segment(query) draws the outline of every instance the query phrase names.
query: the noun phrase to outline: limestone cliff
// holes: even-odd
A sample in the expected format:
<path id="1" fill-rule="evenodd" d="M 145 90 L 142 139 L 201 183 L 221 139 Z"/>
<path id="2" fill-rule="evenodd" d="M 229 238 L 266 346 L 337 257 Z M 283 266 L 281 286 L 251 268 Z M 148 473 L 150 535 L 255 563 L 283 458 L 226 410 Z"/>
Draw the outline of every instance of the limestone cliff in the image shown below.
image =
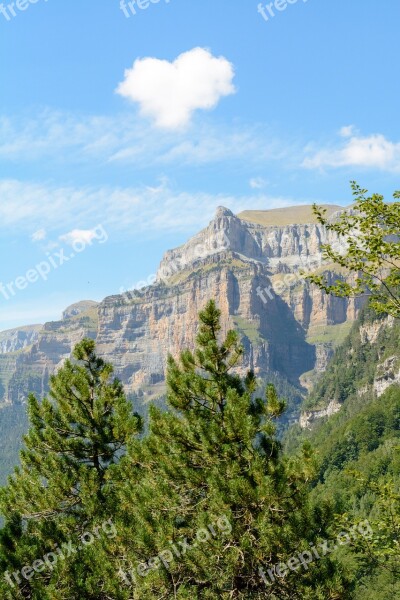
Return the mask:
<path id="1" fill-rule="evenodd" d="M 38 340 L 39 335 L 42 325 L 33 325 L 13 329 L 1 332 L 0 333 L 0 354 L 5 354 L 19 351 L 30 346 Z"/>
<path id="2" fill-rule="evenodd" d="M 329 417 L 340 410 L 344 403 L 351 406 L 351 415 L 360 402 L 364 403 L 381 397 L 390 386 L 400 383 L 400 354 L 399 349 L 400 321 L 390 316 L 377 315 L 367 305 L 361 312 L 359 318 L 353 325 L 349 334 L 342 345 L 338 349 L 324 374 L 303 404 L 303 410 L 299 422 L 303 428 L 310 428 L 317 421 L 323 417 Z"/>
<path id="3" fill-rule="evenodd" d="M 95 338 L 97 330 L 97 303 L 93 303 L 94 307 L 86 311 L 57 322 L 51 322 L 39 327 L 32 335 L 30 345 L 8 347 L 8 351 L 0 354 L 0 395 L 3 404 L 15 404 L 25 402 L 29 392 L 33 392 L 39 396 L 43 396 L 47 392 L 49 375 L 62 365 L 63 361 L 70 356 L 73 346 L 85 336 Z"/>
<path id="4" fill-rule="evenodd" d="M 240 369 L 251 368 L 262 378 L 274 374 L 298 388 L 302 374 L 314 370 L 323 371 L 338 334 L 338 328 L 353 320 L 359 308 L 350 301 L 328 298 L 304 282 L 302 271 L 321 269 L 329 272 L 329 265 L 322 264 L 321 243 L 337 241 L 313 220 L 310 207 L 304 207 L 299 224 L 291 224 L 292 209 L 281 210 L 277 220 L 274 211 L 258 211 L 256 215 L 247 213 L 240 218 L 221 206 L 209 225 L 181 247 L 168 251 L 161 262 L 155 284 L 147 288 L 107 298 L 97 307 L 91 304 L 67 309 L 62 321 L 45 325 L 31 346 L 0 357 L 0 363 L 7 356 L 7 375 L 0 390 L 4 402 L 17 402 L 23 400 L 30 389 L 41 395 L 46 391 L 48 376 L 62 364 L 74 344 L 86 334 L 96 339 L 99 353 L 113 364 L 128 393 L 141 393 L 151 397 L 163 391 L 167 353 L 177 356 L 183 347 L 193 347 L 197 326 L 197 314 L 210 298 L 214 298 L 222 312 L 224 331 L 233 327 L 239 330 L 246 352 Z M 332 219 L 338 207 L 331 207 Z"/>
<path id="5" fill-rule="evenodd" d="M 198 323 L 198 313 L 210 298 L 215 299 L 222 312 L 223 334 L 231 327 L 239 330 L 246 350 L 242 368 L 252 368 L 260 377 L 272 372 L 278 372 L 290 382 L 297 384 L 301 373 L 312 368 L 315 360 L 315 349 L 305 341 L 305 333 L 285 303 L 275 294 L 264 303 L 257 293 L 259 289 L 270 285 L 270 280 L 263 264 L 246 260 L 238 254 L 227 251 L 202 259 L 201 265 L 186 274 L 182 273 L 167 283 L 160 282 L 135 295 L 131 299 L 118 297 L 107 298 L 99 307 L 99 328 L 97 341 L 100 354 L 113 362 L 128 391 L 136 391 L 163 382 L 165 374 L 165 359 L 169 352 L 176 356 L 182 348 L 193 347 Z"/>

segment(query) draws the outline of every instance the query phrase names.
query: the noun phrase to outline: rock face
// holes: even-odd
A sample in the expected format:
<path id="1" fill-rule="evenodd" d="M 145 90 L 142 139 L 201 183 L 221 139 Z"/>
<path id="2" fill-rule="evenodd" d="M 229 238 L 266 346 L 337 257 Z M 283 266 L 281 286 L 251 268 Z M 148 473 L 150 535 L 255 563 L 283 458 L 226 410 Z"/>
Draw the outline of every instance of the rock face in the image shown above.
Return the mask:
<path id="1" fill-rule="evenodd" d="M 33 325 L 0 332 L 0 354 L 5 354 L 19 351 L 30 346 L 38 340 L 40 330 L 42 329 L 42 325 Z"/>
<path id="2" fill-rule="evenodd" d="M 322 418 L 331 416 L 340 410 L 341 406 L 336 400 L 331 400 L 327 407 L 318 411 L 306 411 L 301 414 L 299 421 L 300 426 L 303 428 L 311 428 L 312 424 L 316 421 Z"/>
<path id="3" fill-rule="evenodd" d="M 107 298 L 97 307 L 87 302 L 68 307 L 61 322 L 46 324 L 36 340 L 19 354 L 8 354 L 8 374 L 3 383 L 3 402 L 17 402 L 25 398 L 29 389 L 41 395 L 46 391 L 48 376 L 62 364 L 76 342 L 87 334 L 96 339 L 99 353 L 113 364 L 128 393 L 142 393 L 152 397 L 163 390 L 167 353 L 177 356 L 184 347 L 193 347 L 196 334 L 198 313 L 210 298 L 215 299 L 222 312 L 223 331 L 232 328 L 239 330 L 246 352 L 240 369 L 252 368 L 261 378 L 273 373 L 299 387 L 300 376 L 316 367 L 321 372 L 330 354 L 325 342 L 312 344 L 307 336 L 316 326 L 328 330 L 355 318 L 359 307 L 351 301 L 329 298 L 307 284 L 301 272 L 318 269 L 329 272 L 329 266 L 322 263 L 321 244 L 337 241 L 316 223 L 294 225 L 264 224 L 242 220 L 221 206 L 208 226 L 182 246 L 166 253 L 160 265 L 155 284 L 146 288 Z"/>
<path id="4" fill-rule="evenodd" d="M 333 243 L 337 241 L 333 234 L 327 231 L 318 224 L 313 224 L 274 226 L 266 226 L 252 222 L 242 220 L 227 209 L 219 207 L 213 220 L 208 227 L 192 238 L 184 245 L 166 253 L 158 271 L 158 280 L 165 280 L 176 272 L 191 269 L 194 264 L 209 254 L 229 249 L 230 251 L 269 266 L 270 273 L 295 273 L 302 269 L 308 270 L 321 266 L 321 243 Z"/>
<path id="5" fill-rule="evenodd" d="M 245 260 L 236 253 L 226 252 L 203 259 L 201 266 L 187 277 L 167 284 L 161 282 L 147 289 L 130 300 L 120 301 L 119 297 L 108 298 L 100 305 L 99 314 L 98 348 L 102 356 L 113 362 L 128 391 L 135 391 L 163 381 L 165 376 L 165 359 L 169 352 L 176 356 L 185 347 L 193 348 L 198 324 L 198 313 L 210 298 L 215 299 L 222 312 L 223 334 L 230 328 L 239 329 L 246 351 L 242 368 L 253 368 L 258 375 L 263 376 L 272 371 L 279 372 L 292 383 L 297 383 L 301 373 L 313 367 L 315 359 L 315 349 L 305 341 L 305 333 L 281 298 L 273 293 L 265 304 L 258 294 L 258 290 L 271 284 L 265 268 L 262 264 Z"/>
<path id="6" fill-rule="evenodd" d="M 377 396 L 380 397 L 384 393 L 387 388 L 396 383 L 399 384 L 400 382 L 400 359 L 398 355 L 394 355 L 386 359 L 383 363 L 378 365 L 374 381 L 374 390 Z"/>
<path id="7" fill-rule="evenodd" d="M 95 338 L 97 330 L 97 309 L 95 308 L 95 313 L 88 311 L 77 316 L 57 322 L 48 323 L 43 326 L 32 336 L 30 344 L 16 350 L 0 354 L 0 398 L 3 404 L 17 404 L 25 402 L 30 391 L 42 397 L 47 391 L 49 376 L 70 356 L 73 346 L 85 336 Z"/>
<path id="8" fill-rule="evenodd" d="M 300 416 L 299 423 L 303 428 L 311 428 L 315 422 L 324 417 L 329 417 L 340 409 L 343 403 L 356 398 L 363 398 L 367 401 L 380 398 L 388 388 L 395 384 L 400 385 L 400 353 L 399 349 L 400 329 L 400 320 L 390 316 L 377 315 L 367 307 L 361 312 L 359 320 L 353 326 L 349 335 L 330 363 L 327 371 L 305 401 L 304 410 Z"/>

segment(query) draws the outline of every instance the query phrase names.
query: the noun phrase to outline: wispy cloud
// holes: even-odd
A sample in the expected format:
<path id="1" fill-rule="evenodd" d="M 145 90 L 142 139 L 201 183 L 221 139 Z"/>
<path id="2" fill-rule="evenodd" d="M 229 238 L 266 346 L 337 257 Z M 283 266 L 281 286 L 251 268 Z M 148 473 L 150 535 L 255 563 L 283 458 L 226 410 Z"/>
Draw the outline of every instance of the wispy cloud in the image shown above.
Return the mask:
<path id="1" fill-rule="evenodd" d="M 46 237 L 46 230 L 42 228 L 34 232 L 31 237 L 32 241 L 35 242 L 43 241 Z"/>
<path id="2" fill-rule="evenodd" d="M 393 142 L 389 140 L 382 134 L 372 134 L 368 136 L 363 136 L 355 132 L 354 126 L 345 126 L 340 131 L 340 136 L 347 140 L 329 148 L 325 148 L 315 151 L 303 161 L 303 166 L 310 169 L 321 168 L 337 168 L 350 166 L 356 167 L 376 169 L 389 172 L 400 172 L 400 142 Z"/>
<path id="3" fill-rule="evenodd" d="M 172 166 L 176 168 L 245 160 L 247 165 L 262 165 L 267 160 L 288 162 L 288 155 L 293 153 L 293 143 L 285 143 L 273 136 L 266 126 L 250 126 L 236 122 L 234 129 L 228 125 L 215 125 L 208 121 L 191 126 L 189 131 L 174 132 L 151 129 L 132 113 L 121 113 L 114 117 L 107 117 L 88 115 L 74 115 L 67 113 L 45 110 L 29 118 L 19 115 L 11 118 L 6 116 L 0 117 L 0 158 L 6 161 L 41 162 L 45 159 L 50 164 L 100 164 L 112 166 L 116 164 L 134 165 L 136 169 L 152 167 Z"/>
<path id="4" fill-rule="evenodd" d="M 30 116 L 19 115 L 11 117 L 4 115 L 0 117 L 0 157 L 6 160 L 24 160 L 29 161 L 39 160 L 46 156 L 59 157 L 61 152 L 75 151 L 79 149 L 84 154 L 90 155 L 94 149 L 92 145 L 96 143 L 97 153 L 118 143 L 120 129 L 113 120 L 106 117 L 90 116 L 76 116 L 68 113 L 44 109 L 40 113 Z M 74 157 L 67 154 L 67 158 Z"/>
<path id="5" fill-rule="evenodd" d="M 251 178 L 249 182 L 250 188 L 253 189 L 259 190 L 264 188 L 265 187 L 267 182 L 261 177 L 254 177 L 256 178 Z"/>
<path id="6" fill-rule="evenodd" d="M 159 185 L 134 188 L 88 187 L 80 188 L 55 186 L 11 180 L 0 180 L 0 230 L 12 227 L 16 231 L 35 231 L 39 225 L 49 231 L 59 231 L 60 227 L 71 228 L 69 242 L 73 235 L 84 234 L 89 236 L 93 223 L 100 223 L 108 228 L 111 239 L 113 231 L 124 232 L 128 235 L 140 235 L 144 237 L 152 237 L 161 232 L 185 232 L 196 229 L 206 224 L 213 217 L 216 207 L 223 205 L 236 212 L 247 209 L 289 206 L 296 203 L 292 198 L 272 197 L 262 194 L 255 194 L 247 196 L 234 196 L 222 194 L 193 193 L 176 189 L 170 185 L 167 179 L 163 179 Z"/>
<path id="7" fill-rule="evenodd" d="M 356 133 L 356 129 L 354 125 L 347 125 L 349 126 L 344 126 L 340 129 L 339 134 L 340 136 L 345 138 L 350 137 L 351 137 Z"/>

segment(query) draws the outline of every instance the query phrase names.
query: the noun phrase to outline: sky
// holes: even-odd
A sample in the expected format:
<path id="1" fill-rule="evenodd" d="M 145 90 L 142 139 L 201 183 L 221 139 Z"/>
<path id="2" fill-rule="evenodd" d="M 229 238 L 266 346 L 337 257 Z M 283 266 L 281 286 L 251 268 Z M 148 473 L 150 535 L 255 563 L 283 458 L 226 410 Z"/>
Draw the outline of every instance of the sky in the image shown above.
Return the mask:
<path id="1" fill-rule="evenodd" d="M 64 308 L 82 299 L 102 301 L 104 297 L 152 282 L 163 252 L 183 243 L 209 222 L 220 204 L 235 212 L 314 203 L 351 204 L 350 180 L 356 180 L 369 191 L 382 193 L 388 198 L 400 187 L 399 46 L 398 40 L 399 0 L 277 0 L 273 3 L 248 0 L 57 0 L 7 0 L 0 5 L 0 330 L 59 319 Z"/>

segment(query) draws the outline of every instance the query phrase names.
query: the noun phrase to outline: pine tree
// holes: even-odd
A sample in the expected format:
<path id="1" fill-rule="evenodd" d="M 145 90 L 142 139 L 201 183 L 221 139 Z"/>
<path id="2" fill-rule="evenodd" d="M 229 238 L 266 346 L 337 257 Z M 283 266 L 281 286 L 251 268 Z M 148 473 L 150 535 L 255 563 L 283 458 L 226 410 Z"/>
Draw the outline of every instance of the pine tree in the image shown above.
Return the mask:
<path id="1" fill-rule="evenodd" d="M 200 326 L 195 353 L 185 349 L 179 363 L 169 356 L 167 377 L 169 412 L 162 412 L 153 407 L 150 416 L 150 433 L 142 443 L 133 443 L 124 461 L 125 484 L 121 488 L 121 507 L 124 518 L 118 527 L 120 548 L 116 565 L 129 597 L 142 600 L 179 598 L 202 599 L 321 598 L 345 598 L 339 577 L 329 559 L 316 561 L 300 574 L 293 572 L 269 582 L 266 571 L 317 541 L 317 530 L 323 534 L 323 519 L 313 513 L 308 503 L 308 482 L 313 471 L 309 451 L 305 449 L 301 460 L 286 460 L 277 437 L 275 421 L 283 413 L 285 404 L 279 399 L 273 386 L 268 385 L 265 399 L 255 398 L 256 379 L 250 371 L 243 380 L 232 371 L 243 353 L 236 333 L 231 330 L 219 345 L 220 312 L 212 300 L 200 314 Z"/>
<path id="2" fill-rule="evenodd" d="M 120 382 L 112 377 L 113 367 L 95 355 L 95 342 L 86 338 L 74 348 L 73 355 L 75 361 L 67 360 L 57 374 L 51 377 L 49 397 L 40 402 L 31 394 L 29 399 L 30 430 L 24 439 L 24 446 L 20 458 L 21 465 L 16 468 L 1 496 L 2 513 L 6 516 L 6 525 L 1 534 L 3 571 L 21 571 L 22 567 L 51 552 L 62 552 L 62 543 L 72 544 L 75 550 L 63 558 L 57 557 L 56 565 L 47 567 L 27 578 L 20 574 L 13 578 L 6 589 L 10 598 L 60 599 L 65 598 L 105 598 L 95 584 L 104 577 L 95 559 L 99 555 L 113 524 L 112 520 L 116 506 L 115 483 L 118 464 L 129 439 L 141 430 L 141 419 L 133 414 Z M 77 543 L 86 532 L 85 543 Z M 91 534 L 93 541 L 85 546 Z"/>

